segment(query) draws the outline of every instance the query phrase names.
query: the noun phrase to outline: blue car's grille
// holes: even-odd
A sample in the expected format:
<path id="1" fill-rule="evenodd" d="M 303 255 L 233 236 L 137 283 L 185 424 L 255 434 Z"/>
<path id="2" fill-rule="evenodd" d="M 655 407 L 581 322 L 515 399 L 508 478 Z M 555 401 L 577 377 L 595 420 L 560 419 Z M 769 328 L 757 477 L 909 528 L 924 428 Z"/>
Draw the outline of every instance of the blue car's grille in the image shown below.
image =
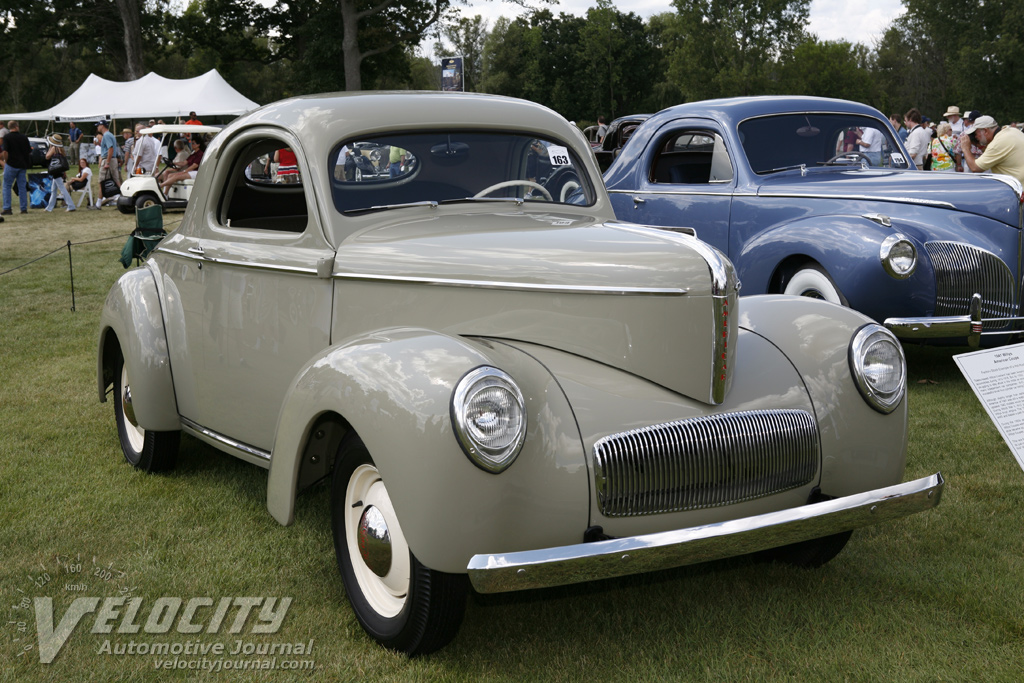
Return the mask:
<path id="1" fill-rule="evenodd" d="M 937 241 L 925 243 L 925 247 L 933 265 L 936 281 L 936 303 L 934 316 L 967 315 L 970 299 L 975 292 L 982 296 L 982 318 L 1010 317 L 1016 314 L 1014 299 L 1014 283 L 1012 274 L 1004 262 L 996 255 L 973 246 L 955 242 Z M 996 322 L 983 325 L 985 330 L 1005 328 L 1007 324 Z"/>
<path id="2" fill-rule="evenodd" d="M 604 437 L 594 447 L 597 496 L 601 512 L 604 516 L 619 517 L 672 512 L 726 505 L 774 494 L 810 483 L 817 471 L 819 452 L 817 425 L 812 415 L 802 410 L 764 410 L 721 414 L 663 424 Z"/>

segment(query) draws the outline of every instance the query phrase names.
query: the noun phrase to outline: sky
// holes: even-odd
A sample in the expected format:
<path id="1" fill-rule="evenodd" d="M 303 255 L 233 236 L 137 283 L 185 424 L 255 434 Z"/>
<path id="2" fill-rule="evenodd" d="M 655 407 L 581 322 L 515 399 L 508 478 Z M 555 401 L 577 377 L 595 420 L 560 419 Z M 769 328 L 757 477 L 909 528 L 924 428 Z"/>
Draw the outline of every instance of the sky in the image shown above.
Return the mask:
<path id="1" fill-rule="evenodd" d="M 854 4 L 848 0 L 811 0 L 809 28 L 820 40 L 858 42 L 874 48 L 875 40 L 879 39 L 893 19 L 905 12 L 900 0 L 860 0 Z M 479 14 L 487 20 L 490 28 L 499 16 L 516 17 L 520 10 L 517 6 L 504 3 L 499 0 L 470 0 L 470 5 L 462 10 L 464 17 Z M 613 4 L 621 11 L 635 13 L 645 18 L 650 15 L 673 10 L 671 0 L 614 0 Z M 585 15 L 587 9 L 597 4 L 594 0 L 560 0 L 559 4 L 551 9 L 556 15 L 561 12 L 580 16 Z M 858 7 L 858 12 L 851 11 L 851 6 Z"/>

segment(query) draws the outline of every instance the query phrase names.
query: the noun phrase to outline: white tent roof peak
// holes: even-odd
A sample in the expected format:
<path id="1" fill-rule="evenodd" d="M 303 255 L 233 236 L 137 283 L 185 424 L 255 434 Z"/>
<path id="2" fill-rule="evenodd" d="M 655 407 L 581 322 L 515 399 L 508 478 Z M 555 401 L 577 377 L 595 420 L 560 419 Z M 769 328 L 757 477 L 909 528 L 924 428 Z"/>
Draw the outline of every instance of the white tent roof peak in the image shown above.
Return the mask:
<path id="1" fill-rule="evenodd" d="M 76 91 L 63 101 L 44 111 L 15 114 L 2 114 L 0 118 L 29 120 L 80 121 L 107 119 L 130 119 L 160 117 L 184 117 L 194 110 L 199 116 L 238 115 L 257 108 L 259 104 L 246 98 L 228 84 L 215 69 L 191 79 L 169 79 L 152 72 L 134 81 L 121 82 L 113 81 L 91 74 Z"/>

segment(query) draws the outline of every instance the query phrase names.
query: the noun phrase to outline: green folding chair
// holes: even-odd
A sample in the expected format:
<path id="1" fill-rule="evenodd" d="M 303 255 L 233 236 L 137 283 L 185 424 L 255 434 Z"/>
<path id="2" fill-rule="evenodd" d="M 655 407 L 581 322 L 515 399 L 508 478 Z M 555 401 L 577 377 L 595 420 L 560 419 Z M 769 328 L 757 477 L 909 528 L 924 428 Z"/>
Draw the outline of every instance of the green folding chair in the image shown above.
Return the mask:
<path id="1" fill-rule="evenodd" d="M 133 258 L 137 265 L 150 254 L 166 234 L 163 228 L 162 206 L 157 204 L 148 207 L 136 210 L 136 228 L 131 234 L 122 250 L 120 261 L 126 269 L 130 267 Z"/>

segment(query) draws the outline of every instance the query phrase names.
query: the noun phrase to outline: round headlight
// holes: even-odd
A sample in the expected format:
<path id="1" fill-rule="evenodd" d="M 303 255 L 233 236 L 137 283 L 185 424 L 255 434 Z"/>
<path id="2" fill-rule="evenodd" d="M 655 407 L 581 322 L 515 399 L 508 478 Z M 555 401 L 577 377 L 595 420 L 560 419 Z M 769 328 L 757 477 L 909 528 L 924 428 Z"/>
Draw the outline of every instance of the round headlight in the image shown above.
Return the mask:
<path id="1" fill-rule="evenodd" d="M 499 473 L 509 467 L 518 455 L 526 436 L 526 422 L 525 403 L 519 388 L 507 374 L 496 368 L 484 366 L 472 370 L 459 381 L 453 393 L 451 412 L 455 434 L 462 448 L 473 463 L 490 473 Z"/>
<path id="2" fill-rule="evenodd" d="M 878 324 L 870 323 L 856 332 L 850 347 L 849 357 L 852 374 L 859 390 L 865 399 L 874 409 L 886 414 L 891 413 L 897 406 L 905 394 L 906 388 L 906 363 L 901 345 L 891 332 Z"/>
<path id="3" fill-rule="evenodd" d="M 916 268 L 917 260 L 916 248 L 906 236 L 897 233 L 886 237 L 880 245 L 880 258 L 884 269 L 892 277 L 898 279 L 905 279 L 911 276 Z"/>

